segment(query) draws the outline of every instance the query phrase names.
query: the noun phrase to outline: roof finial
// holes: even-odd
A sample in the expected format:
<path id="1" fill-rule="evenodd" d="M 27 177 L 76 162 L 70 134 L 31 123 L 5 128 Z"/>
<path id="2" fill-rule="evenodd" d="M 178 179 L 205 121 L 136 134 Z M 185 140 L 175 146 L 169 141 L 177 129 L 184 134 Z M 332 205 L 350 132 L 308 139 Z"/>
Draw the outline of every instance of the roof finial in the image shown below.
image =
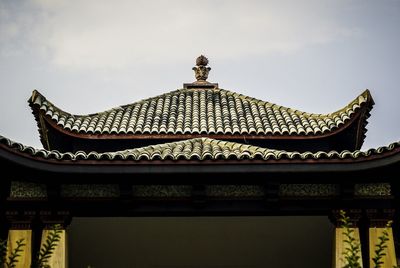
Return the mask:
<path id="1" fill-rule="evenodd" d="M 193 69 L 195 73 L 196 81 L 191 83 L 184 83 L 183 86 L 184 89 L 195 89 L 193 88 L 202 89 L 211 88 L 215 89 L 219 88 L 217 83 L 211 83 L 207 81 L 208 76 L 209 72 L 211 69 L 208 65 L 209 61 L 208 60 L 204 55 L 200 55 L 196 60 L 196 66 L 191 69 Z"/>
<path id="2" fill-rule="evenodd" d="M 196 66 L 192 68 L 195 72 L 195 76 L 197 81 L 194 83 L 198 83 L 207 82 L 208 75 L 211 68 L 207 66 L 209 62 L 207 58 L 203 55 L 200 55 L 196 60 Z"/>

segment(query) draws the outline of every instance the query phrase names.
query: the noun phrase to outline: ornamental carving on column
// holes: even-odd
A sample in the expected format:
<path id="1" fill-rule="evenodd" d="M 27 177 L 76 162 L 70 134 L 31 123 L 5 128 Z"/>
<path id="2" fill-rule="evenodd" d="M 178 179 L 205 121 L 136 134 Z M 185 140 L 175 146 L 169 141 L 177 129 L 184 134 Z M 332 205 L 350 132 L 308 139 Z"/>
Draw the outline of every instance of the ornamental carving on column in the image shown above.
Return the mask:
<path id="1" fill-rule="evenodd" d="M 346 216 L 350 218 L 350 222 L 352 225 L 352 227 L 357 228 L 359 224 L 359 222 L 362 216 L 362 210 L 358 209 L 354 209 L 346 210 L 344 209 L 345 213 L 346 211 Z M 340 210 L 332 210 L 330 216 L 329 214 L 329 218 L 333 224 L 337 227 L 341 227 L 341 225 L 340 218 L 341 220 Z"/>
<path id="2" fill-rule="evenodd" d="M 388 222 L 388 221 L 393 220 L 395 215 L 395 210 L 393 209 L 366 209 L 366 214 L 368 221 L 370 227 L 385 228 Z"/>

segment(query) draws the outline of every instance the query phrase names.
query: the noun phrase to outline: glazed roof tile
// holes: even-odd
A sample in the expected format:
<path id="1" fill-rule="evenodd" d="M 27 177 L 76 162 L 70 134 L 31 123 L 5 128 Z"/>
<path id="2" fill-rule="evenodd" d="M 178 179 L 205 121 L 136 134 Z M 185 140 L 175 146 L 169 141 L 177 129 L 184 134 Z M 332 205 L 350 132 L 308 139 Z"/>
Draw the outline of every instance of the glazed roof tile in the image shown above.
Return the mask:
<path id="1" fill-rule="evenodd" d="M 207 135 L 211 134 L 291 135 L 298 135 L 305 136 L 329 133 L 349 121 L 354 114 L 363 106 L 368 105 L 368 112 L 372 108 L 373 100 L 368 90 L 365 91 L 343 109 L 329 114 L 315 114 L 307 113 L 281 106 L 226 90 L 217 88 L 206 88 L 202 89 L 181 89 L 102 112 L 88 115 L 74 115 L 63 111 L 55 106 L 35 89 L 29 101 L 38 122 L 40 120 L 38 116 L 39 112 L 65 130 L 77 133 L 90 134 L 173 134 L 190 134 Z"/>
<path id="2" fill-rule="evenodd" d="M 198 138 L 131 149 L 121 151 L 101 153 L 93 152 L 87 153 L 80 151 L 73 153 L 63 153 L 53 150 L 37 149 L 14 142 L 0 135 L 0 145 L 5 145 L 6 148 L 31 156 L 47 159 L 72 161 L 85 160 L 102 160 L 143 161 L 164 160 L 196 160 L 200 161 L 207 160 L 266 160 L 307 160 L 309 159 L 320 160 L 332 159 L 337 160 L 366 158 L 376 155 L 381 155 L 394 150 L 400 148 L 400 142 L 396 142 L 389 145 L 375 149 L 370 149 L 366 151 L 345 151 L 339 152 L 335 151 L 325 152 L 321 151 L 316 153 L 306 152 L 303 153 L 269 149 L 260 147 L 233 142 L 223 141 L 207 138 Z"/>

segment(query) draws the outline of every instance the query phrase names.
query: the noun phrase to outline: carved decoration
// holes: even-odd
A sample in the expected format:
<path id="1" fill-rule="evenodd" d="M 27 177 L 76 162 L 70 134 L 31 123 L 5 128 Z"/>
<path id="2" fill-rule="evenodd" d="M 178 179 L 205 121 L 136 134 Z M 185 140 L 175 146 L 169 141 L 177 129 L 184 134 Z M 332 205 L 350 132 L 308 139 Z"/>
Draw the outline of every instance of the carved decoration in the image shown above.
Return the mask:
<path id="1" fill-rule="evenodd" d="M 192 188 L 190 185 L 134 185 L 133 188 L 133 192 L 135 197 L 142 198 L 150 197 L 157 198 L 163 198 L 190 197 Z"/>
<path id="2" fill-rule="evenodd" d="M 62 225 L 63 229 L 70 225 L 72 218 L 72 217 L 69 211 L 65 210 L 61 210 L 59 211 L 52 211 L 54 212 L 48 211 L 40 211 L 39 213 L 40 221 L 43 225 L 44 229 L 49 229 L 53 228 L 53 226 L 58 224 Z"/>
<path id="3" fill-rule="evenodd" d="M 368 183 L 364 184 L 356 184 L 355 187 L 355 196 L 362 197 L 375 197 L 390 196 L 391 194 L 391 185 L 388 183 Z"/>
<path id="4" fill-rule="evenodd" d="M 346 212 L 346 216 L 348 216 L 353 227 L 358 227 L 360 220 L 362 217 L 362 210 L 360 209 L 342 209 Z M 341 220 L 340 209 L 334 209 L 336 210 L 332 210 L 330 216 L 329 214 L 329 218 L 333 224 L 337 227 L 340 227 L 341 225 L 340 218 Z"/>
<path id="5" fill-rule="evenodd" d="M 37 213 L 34 211 L 29 210 L 25 211 L 10 210 L 5 212 L 5 216 L 7 221 L 9 224 L 10 229 L 18 230 L 22 230 L 31 229 L 33 221 Z"/>
<path id="6" fill-rule="evenodd" d="M 205 56 L 201 55 L 196 60 L 196 66 L 191 69 L 194 70 L 197 82 L 207 82 L 208 75 L 211 68 L 207 66 L 208 64 L 208 60 Z"/>
<path id="7" fill-rule="evenodd" d="M 389 220 L 393 220 L 395 216 L 395 210 L 393 209 L 366 209 L 366 215 L 369 223 L 369 227 L 371 228 L 375 227 L 380 228 L 384 228 L 388 222 Z"/>
<path id="8" fill-rule="evenodd" d="M 324 197 L 335 196 L 337 192 L 337 185 L 333 184 L 281 184 L 280 187 L 279 192 L 280 196 L 289 197 Z"/>
<path id="9" fill-rule="evenodd" d="M 23 199 L 24 198 L 46 198 L 47 196 L 46 187 L 44 184 L 40 184 L 29 182 L 16 181 L 12 181 L 11 186 L 10 193 L 10 197 L 13 198 Z"/>
<path id="10" fill-rule="evenodd" d="M 116 197 L 120 196 L 118 184 L 79 184 L 81 185 L 75 184 L 68 185 L 61 185 L 61 196 L 69 198 L 107 198 Z"/>
<path id="11" fill-rule="evenodd" d="M 243 197 L 241 198 L 248 197 L 262 197 L 265 195 L 263 187 L 258 185 L 207 185 L 206 188 L 206 195 L 210 197 L 224 198 L 231 197 L 236 198 Z"/>

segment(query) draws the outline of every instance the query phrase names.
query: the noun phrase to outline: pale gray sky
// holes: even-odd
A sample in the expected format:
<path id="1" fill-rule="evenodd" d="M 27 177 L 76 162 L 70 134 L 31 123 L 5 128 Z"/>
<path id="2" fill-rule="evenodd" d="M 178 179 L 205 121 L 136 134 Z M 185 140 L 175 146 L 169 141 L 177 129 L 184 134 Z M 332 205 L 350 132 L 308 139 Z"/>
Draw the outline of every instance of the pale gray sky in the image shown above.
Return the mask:
<path id="1" fill-rule="evenodd" d="M 0 134 L 23 143 L 41 147 L 35 122 L 26 102 L 33 89 L 37 89 L 56 105 L 69 112 L 77 114 L 93 113 L 180 88 L 184 82 L 192 82 L 194 78 L 191 68 L 196 57 L 202 53 L 209 57 L 212 69 L 209 80 L 218 83 L 223 88 L 308 112 L 329 113 L 343 107 L 366 88 L 370 89 L 376 102 L 369 125 L 365 147 L 382 146 L 400 138 L 399 116 L 400 52 L 400 0 L 371 1 L 367 0 L 311 1 L 190 1 L 170 1 L 46 0 L 0 0 Z"/>

